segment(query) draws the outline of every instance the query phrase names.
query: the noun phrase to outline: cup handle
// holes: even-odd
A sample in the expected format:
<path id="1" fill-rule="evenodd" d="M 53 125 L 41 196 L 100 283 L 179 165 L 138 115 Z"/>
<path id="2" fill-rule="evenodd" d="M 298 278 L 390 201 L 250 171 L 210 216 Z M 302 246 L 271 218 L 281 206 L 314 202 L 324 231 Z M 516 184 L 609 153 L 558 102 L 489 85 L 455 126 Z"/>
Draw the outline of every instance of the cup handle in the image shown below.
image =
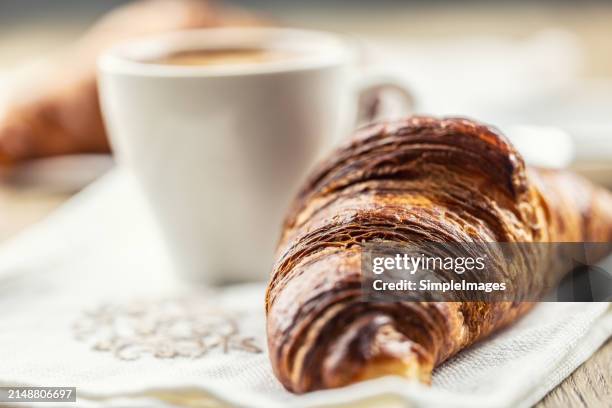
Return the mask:
<path id="1" fill-rule="evenodd" d="M 355 89 L 357 90 L 358 109 L 356 118 L 357 126 L 362 126 L 369 123 L 383 119 L 396 119 L 400 117 L 409 115 L 414 112 L 415 106 L 415 98 L 407 81 L 397 75 L 381 72 L 367 72 L 357 78 Z"/>

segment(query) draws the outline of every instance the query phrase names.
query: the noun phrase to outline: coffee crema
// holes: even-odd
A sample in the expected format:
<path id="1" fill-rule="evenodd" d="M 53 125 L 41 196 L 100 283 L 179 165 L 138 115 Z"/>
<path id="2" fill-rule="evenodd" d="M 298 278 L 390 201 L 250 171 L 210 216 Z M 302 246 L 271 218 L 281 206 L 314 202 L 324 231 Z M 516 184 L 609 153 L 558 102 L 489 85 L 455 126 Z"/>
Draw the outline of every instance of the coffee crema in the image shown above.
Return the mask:
<path id="1" fill-rule="evenodd" d="M 207 49 L 179 51 L 167 54 L 157 58 L 144 61 L 153 64 L 192 66 L 210 66 L 233 65 L 255 64 L 285 60 L 296 57 L 290 52 L 260 48 L 229 48 L 227 49 Z"/>

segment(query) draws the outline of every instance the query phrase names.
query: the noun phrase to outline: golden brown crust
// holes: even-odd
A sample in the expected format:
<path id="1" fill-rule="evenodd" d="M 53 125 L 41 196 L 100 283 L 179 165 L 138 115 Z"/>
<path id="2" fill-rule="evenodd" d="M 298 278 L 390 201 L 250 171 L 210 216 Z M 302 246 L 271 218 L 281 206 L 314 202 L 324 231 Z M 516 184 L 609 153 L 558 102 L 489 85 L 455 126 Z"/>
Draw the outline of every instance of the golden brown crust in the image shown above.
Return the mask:
<path id="1" fill-rule="evenodd" d="M 612 239 L 612 200 L 611 195 L 568 173 L 527 169 L 518 153 L 498 131 L 473 121 L 459 118 L 413 117 L 402 121 L 374 125 L 361 130 L 317 169 L 298 195 L 288 215 L 278 249 L 278 257 L 268 289 L 266 301 L 268 340 L 271 362 L 277 376 L 286 388 L 297 393 L 340 386 L 387 374 L 395 374 L 429 383 L 433 368 L 470 344 L 511 323 L 532 307 L 530 303 L 441 302 L 419 303 L 404 302 L 390 303 L 365 302 L 361 296 L 361 244 L 372 241 L 409 242 L 552 242 L 607 241 Z M 529 285 L 535 292 L 546 280 L 546 255 L 535 250 L 524 259 L 533 273 L 524 270 L 509 276 L 515 286 Z"/>
<path id="2" fill-rule="evenodd" d="M 254 25 L 259 23 L 254 17 L 242 11 L 221 6 L 219 2 L 207 0 L 142 0 L 116 9 L 104 17 L 69 50 L 42 72 L 31 78 L 29 83 L 8 100 L 8 105 L 0 118 L 0 164 L 6 165 L 34 158 L 77 153 L 109 153 L 109 146 L 100 111 L 96 82 L 96 59 L 101 52 L 120 41 L 145 35 L 183 29 L 237 25 Z"/>

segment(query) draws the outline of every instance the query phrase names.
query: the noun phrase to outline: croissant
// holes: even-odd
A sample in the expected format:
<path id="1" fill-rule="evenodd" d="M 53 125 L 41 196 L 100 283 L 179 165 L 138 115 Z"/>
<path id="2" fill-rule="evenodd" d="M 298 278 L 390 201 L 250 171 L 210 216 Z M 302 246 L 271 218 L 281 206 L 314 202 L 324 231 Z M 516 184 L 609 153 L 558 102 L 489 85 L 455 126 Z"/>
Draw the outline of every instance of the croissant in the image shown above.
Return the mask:
<path id="1" fill-rule="evenodd" d="M 609 242 L 612 238 L 612 194 L 568 172 L 528 168 L 512 145 L 495 129 L 468 119 L 452 118 L 411 117 L 400 121 L 372 125 L 360 130 L 315 170 L 299 193 L 287 216 L 278 249 L 278 256 L 266 293 L 267 338 L 271 363 L 277 377 L 288 390 L 297 393 L 332 388 L 386 375 L 396 375 L 429 384 L 434 368 L 461 350 L 515 321 L 533 306 L 533 302 L 376 302 L 363 300 L 361 281 L 361 255 L 364 243 L 379 241 L 396 242 Z M 519 271 L 512 284 L 538 288 L 540 274 L 553 273 L 540 269 Z M 543 255 L 535 250 L 526 255 L 537 267 Z"/>
<path id="2" fill-rule="evenodd" d="M 105 16 L 71 48 L 39 72 L 23 80 L 27 83 L 10 96 L 0 116 L 0 164 L 9 164 L 35 158 L 74 153 L 109 153 L 109 146 L 99 106 L 96 83 L 96 59 L 103 50 L 121 41 L 148 34 L 184 29 L 233 25 L 256 25 L 258 20 L 242 11 L 220 6 L 217 2 L 206 0 L 144 0 L 118 8 Z"/>

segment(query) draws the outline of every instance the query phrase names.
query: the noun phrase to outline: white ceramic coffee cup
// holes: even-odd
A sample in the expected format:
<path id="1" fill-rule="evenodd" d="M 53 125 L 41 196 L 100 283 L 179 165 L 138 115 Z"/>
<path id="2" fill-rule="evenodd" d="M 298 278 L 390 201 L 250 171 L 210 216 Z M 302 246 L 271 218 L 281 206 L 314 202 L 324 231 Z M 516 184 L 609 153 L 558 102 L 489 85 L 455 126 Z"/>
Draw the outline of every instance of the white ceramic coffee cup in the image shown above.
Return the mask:
<path id="1" fill-rule="evenodd" d="M 396 86 L 395 82 L 359 78 L 356 71 L 356 54 L 353 45 L 341 36 L 316 31 L 262 28 L 227 28 L 179 32 L 126 43 L 109 50 L 99 59 L 99 83 L 102 107 L 111 142 L 120 164 L 124 164 L 135 174 L 151 204 L 178 270 L 190 277 L 208 283 L 263 279 L 269 274 L 284 214 L 302 179 L 317 157 L 355 125 L 359 96 L 383 86 Z M 182 66 L 155 64 L 144 62 L 176 51 L 260 47 L 290 52 L 291 57 L 258 63 L 236 65 Z"/>

